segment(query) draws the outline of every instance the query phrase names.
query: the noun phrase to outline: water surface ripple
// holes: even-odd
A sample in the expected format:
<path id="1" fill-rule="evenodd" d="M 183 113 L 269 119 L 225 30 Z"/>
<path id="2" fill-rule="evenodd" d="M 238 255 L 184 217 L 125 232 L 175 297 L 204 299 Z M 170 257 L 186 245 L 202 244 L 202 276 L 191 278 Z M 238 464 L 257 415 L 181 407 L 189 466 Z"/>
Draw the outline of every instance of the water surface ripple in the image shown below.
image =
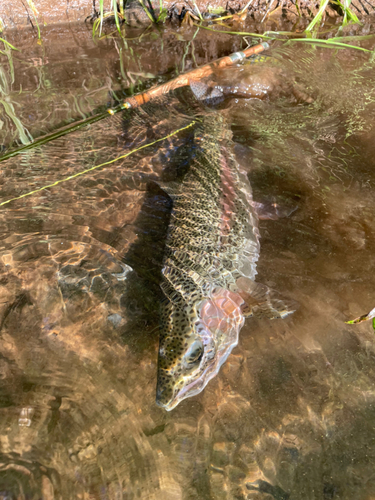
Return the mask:
<path id="1" fill-rule="evenodd" d="M 158 330 L 159 281 L 171 201 L 153 180 L 177 176 L 193 134 L 188 130 L 104 167 L 40 192 L 36 190 L 150 143 L 191 122 L 202 109 L 187 89 L 135 112 L 119 114 L 0 163 L 0 203 L 35 190 L 34 194 L 0 207 L 0 499 L 90 499 L 214 500 L 218 499 L 287 500 L 372 499 L 375 495 L 375 448 L 374 335 L 370 324 L 348 325 L 344 322 L 373 309 L 374 215 L 374 67 L 366 55 L 295 45 L 274 50 L 266 68 L 282 68 L 282 78 L 298 83 L 314 101 L 301 103 L 281 84 L 267 100 L 231 98 L 217 106 L 216 112 L 230 114 L 237 161 L 247 170 L 256 201 L 298 207 L 288 219 L 260 221 L 261 245 L 258 280 L 299 302 L 298 312 L 283 321 L 248 319 L 240 334 L 240 342 L 218 374 L 197 397 L 187 399 L 169 413 L 155 406 Z M 219 43 L 200 33 L 191 44 L 165 32 L 169 61 L 156 51 L 162 39 L 146 39 L 136 59 L 112 38 L 94 44 L 84 33 L 76 37 L 77 51 L 59 61 L 58 50 L 64 35 L 51 32 L 47 58 L 39 60 L 41 47 L 26 47 L 16 64 L 16 80 L 8 73 L 8 98 L 20 103 L 29 98 L 29 116 L 20 110 L 23 126 L 35 137 L 88 114 L 112 99 L 110 91 L 129 93 L 132 85 L 146 86 L 171 73 L 176 64 L 181 71 L 237 49 L 239 42 L 229 37 Z M 22 136 L 8 114 L 0 131 L 4 149 L 22 143 Z M 68 95 L 66 113 L 61 112 L 62 94 Z M 43 80 L 32 79 L 34 72 L 43 72 Z M 217 81 L 227 82 L 227 75 L 216 75 Z M 242 79 L 240 67 L 231 78 Z M 11 71 L 4 60 L 2 71 Z M 45 91 L 39 96 L 41 81 Z"/>

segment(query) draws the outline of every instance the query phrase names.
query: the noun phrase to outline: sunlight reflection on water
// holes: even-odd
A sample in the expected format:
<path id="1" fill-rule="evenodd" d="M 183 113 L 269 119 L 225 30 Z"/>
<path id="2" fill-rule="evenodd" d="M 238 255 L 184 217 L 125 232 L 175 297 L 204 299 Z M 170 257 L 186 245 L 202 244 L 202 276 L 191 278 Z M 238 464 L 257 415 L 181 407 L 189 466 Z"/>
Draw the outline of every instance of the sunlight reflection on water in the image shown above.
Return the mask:
<path id="1" fill-rule="evenodd" d="M 184 401 L 169 414 L 155 405 L 160 267 L 171 204 L 167 196 L 147 179 L 174 172 L 173 151 L 190 140 L 189 133 L 130 157 L 110 167 L 4 206 L 0 218 L 1 245 L 0 468 L 0 498 L 51 499 L 260 499 L 370 499 L 375 496 L 374 463 L 374 339 L 370 324 L 348 325 L 344 323 L 373 307 L 374 214 L 373 107 L 374 70 L 362 55 L 337 56 L 328 50 L 298 47 L 275 50 L 275 65 L 315 96 L 313 104 L 298 104 L 286 92 L 267 101 L 227 101 L 224 105 L 231 114 L 238 161 L 248 171 L 256 201 L 271 200 L 299 208 L 287 219 L 260 222 L 261 242 L 259 281 L 291 296 L 301 305 L 296 313 L 281 322 L 249 319 L 241 331 L 239 345 L 202 394 Z M 129 116 L 125 124 L 119 115 L 1 163 L 1 201 L 117 156 L 133 145 L 149 142 L 188 122 L 197 110 L 187 108 L 188 97 L 171 96 L 163 110 L 156 105 Z M 59 62 L 52 43 L 48 58 L 50 86 L 44 92 L 46 106 L 29 102 L 29 120 L 22 114 L 23 122 L 34 136 L 47 131 L 95 109 L 108 100 L 107 78 L 123 78 L 114 45 L 105 40 L 93 57 L 94 46 L 86 36 L 77 50 L 78 56 L 91 55 L 76 76 L 63 76 L 75 54 Z M 36 99 L 33 67 L 24 51 L 20 68 L 28 64 L 21 99 Z M 195 41 L 200 64 L 220 55 L 226 44 L 205 51 L 210 42 L 202 36 Z M 9 117 L 0 142 L 7 146 L 19 139 Z M 158 59 L 143 51 L 144 72 L 157 73 Z M 133 76 L 137 69 L 129 58 L 127 69 Z M 356 89 L 355 103 L 348 108 L 347 101 Z M 69 113 L 60 111 L 64 99 Z M 172 54 L 180 62 L 183 51 Z M 108 87 L 121 92 L 120 85 Z"/>

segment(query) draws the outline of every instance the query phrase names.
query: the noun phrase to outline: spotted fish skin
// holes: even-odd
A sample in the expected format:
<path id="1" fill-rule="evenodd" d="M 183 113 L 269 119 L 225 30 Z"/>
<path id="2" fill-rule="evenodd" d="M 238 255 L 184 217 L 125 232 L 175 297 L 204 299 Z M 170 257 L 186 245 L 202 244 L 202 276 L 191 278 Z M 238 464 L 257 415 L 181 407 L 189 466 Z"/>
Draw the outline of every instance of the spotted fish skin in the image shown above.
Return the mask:
<path id="1" fill-rule="evenodd" d="M 194 139 L 196 151 L 186 175 L 181 183 L 163 187 L 174 201 L 167 238 L 161 287 L 165 295 L 162 305 L 160 342 L 158 368 L 157 404 L 168 410 L 172 409 L 182 400 L 201 392 L 209 380 L 214 377 L 238 341 L 238 334 L 244 322 L 243 300 L 236 282 L 240 277 L 254 280 L 259 252 L 259 234 L 257 226 L 257 216 L 253 207 L 251 189 L 247 176 L 240 168 L 233 154 L 230 128 L 224 116 L 218 113 L 212 113 L 203 117 L 196 130 Z"/>

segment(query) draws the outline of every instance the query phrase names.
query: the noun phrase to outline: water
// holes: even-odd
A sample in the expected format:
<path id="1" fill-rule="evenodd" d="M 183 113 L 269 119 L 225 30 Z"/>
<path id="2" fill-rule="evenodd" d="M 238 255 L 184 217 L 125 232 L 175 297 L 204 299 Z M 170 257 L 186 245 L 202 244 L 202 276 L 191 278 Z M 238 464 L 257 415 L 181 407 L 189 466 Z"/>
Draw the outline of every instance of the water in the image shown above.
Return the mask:
<path id="1" fill-rule="evenodd" d="M 190 129 L 108 165 L 39 192 L 44 186 L 113 159 L 190 124 L 200 109 L 187 89 L 123 117 L 118 114 L 1 163 L 1 202 L 35 190 L 34 194 L 1 206 L 1 274 L 0 499 L 260 499 L 368 499 L 375 498 L 374 461 L 374 334 L 370 323 L 346 326 L 345 322 L 373 309 L 374 211 L 374 66 L 366 53 L 317 49 L 302 44 L 272 49 L 273 60 L 265 64 L 267 79 L 282 69 L 282 85 L 276 85 L 269 101 L 229 99 L 217 106 L 217 112 L 230 113 L 237 160 L 247 169 L 256 200 L 297 208 L 290 217 L 260 222 L 261 248 L 257 279 L 299 303 L 298 311 L 282 321 L 248 319 L 240 334 L 240 341 L 218 375 L 199 396 L 185 400 L 168 414 L 155 405 L 160 270 L 171 202 L 150 179 L 176 173 L 175 151 L 192 139 Z M 1 113 L 1 143 L 4 151 L 72 122 L 105 109 L 115 99 L 240 48 L 241 40 L 207 35 L 172 31 L 122 43 L 116 37 L 93 43 L 89 29 L 45 30 L 42 47 L 20 35 L 11 42 L 24 51 L 13 54 L 14 82 L 9 58 L 2 56 L 2 100 L 13 106 L 14 113 Z M 298 104 L 292 94 L 294 80 L 314 101 Z M 240 69 L 229 78 L 242 79 Z"/>

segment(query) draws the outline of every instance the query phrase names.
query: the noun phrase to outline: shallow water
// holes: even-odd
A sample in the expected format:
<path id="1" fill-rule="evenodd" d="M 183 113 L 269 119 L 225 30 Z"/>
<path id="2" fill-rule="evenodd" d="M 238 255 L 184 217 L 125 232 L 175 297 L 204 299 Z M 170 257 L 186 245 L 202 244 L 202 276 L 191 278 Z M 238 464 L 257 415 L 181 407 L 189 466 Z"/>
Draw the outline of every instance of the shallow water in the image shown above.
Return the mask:
<path id="1" fill-rule="evenodd" d="M 328 50 L 297 44 L 274 47 L 266 67 L 283 69 L 283 81 L 296 81 L 313 100 L 312 104 L 296 102 L 289 85 L 266 100 L 229 98 L 215 109 L 230 116 L 237 159 L 249 174 L 256 200 L 297 208 L 290 217 L 260 222 L 261 248 L 257 279 L 299 303 L 299 309 L 283 321 L 247 319 L 239 343 L 219 373 L 200 395 L 187 399 L 168 414 L 155 404 L 158 327 L 159 279 L 171 201 L 151 180 L 177 174 L 176 153 L 191 142 L 192 128 L 117 161 L 74 178 L 66 179 L 189 125 L 201 108 L 187 88 L 140 110 L 113 116 L 1 162 L 1 202 L 36 191 L 1 207 L 1 274 L 0 499 L 247 499 L 268 500 L 375 499 L 375 405 L 374 334 L 370 323 L 346 326 L 345 322 L 374 308 L 372 265 L 374 258 L 374 168 L 375 68 L 367 53 Z M 45 30 L 43 47 L 20 38 L 11 42 L 24 51 L 13 56 L 14 80 L 9 59 L 2 55 L 2 97 L 15 111 L 1 114 L 0 141 L 5 151 L 57 128 L 102 110 L 126 95 L 240 48 L 241 41 L 226 36 L 218 40 L 202 33 L 168 31 L 123 44 L 115 37 L 92 43 L 90 30 Z M 37 190 L 57 181 L 64 181 L 49 189 Z M 229 77 L 223 74 L 215 76 L 220 82 Z M 241 79 L 241 67 L 232 74 Z"/>

